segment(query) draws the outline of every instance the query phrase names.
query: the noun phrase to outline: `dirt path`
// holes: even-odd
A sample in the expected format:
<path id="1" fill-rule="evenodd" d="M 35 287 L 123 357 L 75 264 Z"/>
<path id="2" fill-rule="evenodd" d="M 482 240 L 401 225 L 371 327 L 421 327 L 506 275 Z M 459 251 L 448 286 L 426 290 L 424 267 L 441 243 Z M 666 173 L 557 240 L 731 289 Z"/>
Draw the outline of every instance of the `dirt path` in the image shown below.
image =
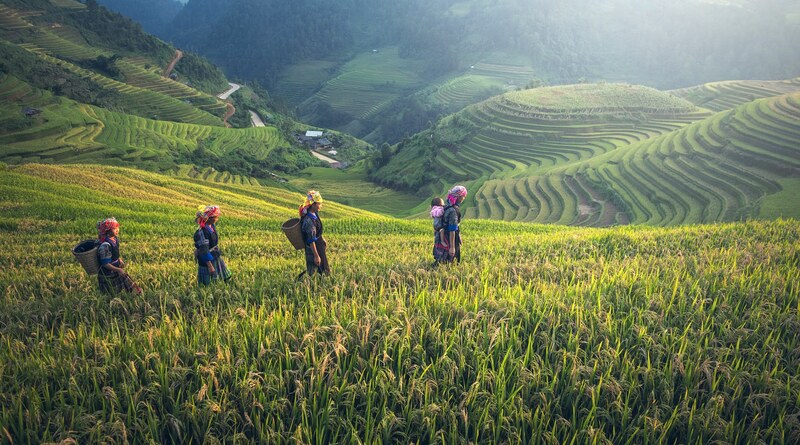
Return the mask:
<path id="1" fill-rule="evenodd" d="M 336 163 L 340 162 L 336 160 L 321 154 L 311 149 L 310 153 L 315 157 L 319 159 L 329 163 L 330 164 Z"/>
<path id="2" fill-rule="evenodd" d="M 168 66 L 165 70 L 163 76 L 164 77 L 169 77 L 176 64 L 178 63 L 183 56 L 183 52 L 180 50 L 176 50 L 175 56 Z"/>
<path id="3" fill-rule="evenodd" d="M 253 124 L 254 127 L 265 127 L 265 124 L 257 113 L 251 110 L 249 110 L 249 112 L 251 116 L 251 120 Z"/>
<path id="4" fill-rule="evenodd" d="M 227 128 L 231 128 L 231 126 L 227 121 L 235 112 L 236 110 L 234 106 L 230 102 L 226 102 L 226 107 L 227 111 L 223 119 L 223 122 Z"/>
<path id="5" fill-rule="evenodd" d="M 241 85 L 229 82 L 229 84 L 230 88 L 226 91 L 218 95 L 217 97 L 223 100 L 227 100 L 231 94 L 232 94 L 236 91 L 241 88 Z"/>

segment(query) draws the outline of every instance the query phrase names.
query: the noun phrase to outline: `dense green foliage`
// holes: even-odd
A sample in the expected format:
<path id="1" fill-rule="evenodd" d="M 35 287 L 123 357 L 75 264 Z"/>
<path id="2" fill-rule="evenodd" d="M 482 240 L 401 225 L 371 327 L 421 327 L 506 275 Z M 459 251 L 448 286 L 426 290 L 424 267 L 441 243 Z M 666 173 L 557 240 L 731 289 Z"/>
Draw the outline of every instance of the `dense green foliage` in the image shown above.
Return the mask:
<path id="1" fill-rule="evenodd" d="M 589 2 L 582 0 L 481 0 L 339 1 L 311 0 L 292 2 L 273 0 L 193 0 L 179 13 L 170 29 L 169 38 L 214 60 L 235 77 L 258 80 L 293 105 L 301 105 L 301 116 L 316 125 L 333 127 L 377 143 L 397 143 L 403 136 L 423 130 L 427 120 L 397 119 L 406 109 L 408 97 L 427 92 L 419 99 L 417 110 L 434 115 L 430 120 L 457 109 L 437 108 L 440 99 L 454 87 L 454 97 L 473 98 L 485 89 L 521 87 L 536 79 L 551 84 L 576 83 L 582 79 L 620 81 L 671 89 L 721 79 L 776 79 L 796 76 L 800 71 L 795 42 L 800 40 L 800 22 L 792 19 L 799 12 L 793 0 L 776 0 L 729 2 L 717 1 L 605 0 Z M 371 74 L 348 68 L 352 61 L 395 46 L 403 63 L 424 81 L 418 87 L 394 92 L 389 101 L 374 100 L 356 113 L 336 104 L 353 96 L 352 88 L 338 88 L 342 78 L 364 76 L 365 83 L 359 87 L 359 100 L 377 94 Z M 498 82 L 499 77 L 476 73 L 484 63 L 511 66 L 526 74 L 513 83 Z M 441 85 L 446 91 L 427 90 L 432 84 Z M 319 97 L 320 90 L 329 90 L 328 100 Z M 296 74 L 310 68 L 314 73 Z M 307 99 L 315 103 L 309 109 Z"/>
<path id="2" fill-rule="evenodd" d="M 119 13 L 134 20 L 142 25 L 143 29 L 149 33 L 157 35 L 164 35 L 168 26 L 183 7 L 183 3 L 176 0 L 140 0 L 133 2 L 126 0 L 98 0 L 100 4 L 111 10 Z"/>
<path id="3" fill-rule="evenodd" d="M 191 52 L 184 52 L 182 57 L 175 68 L 176 73 L 183 77 L 193 87 L 201 91 L 213 94 L 217 94 L 224 91 L 228 88 L 228 84 L 224 75 L 220 69 L 205 59 Z"/>
<path id="4" fill-rule="evenodd" d="M 800 435 L 799 411 L 800 227 L 796 220 L 662 229 L 643 228 L 585 229 L 480 221 L 464 222 L 465 262 L 457 267 L 429 268 L 430 222 L 391 221 L 326 202 L 323 210 L 333 274 L 329 279 L 293 282 L 303 260 L 278 230 L 281 221 L 294 215 L 302 196 L 262 187 L 222 186 L 114 168 L 26 166 L 0 172 L 0 242 L 9 247 L 0 251 L 0 336 L 0 426 L 12 443 L 47 442 L 431 443 L 793 443 Z M 70 257 L 69 249 L 81 239 L 94 237 L 94 221 L 110 214 L 121 220 L 122 254 L 133 277 L 146 289 L 142 296 L 103 297 Z M 235 278 L 230 284 L 196 289 L 191 249 L 192 217 L 198 203 L 221 204 L 221 245 Z"/>
<path id="5" fill-rule="evenodd" d="M 6 73 L 21 79 L 25 79 L 32 85 L 38 88 L 50 91 L 57 95 L 68 97 L 76 101 L 103 107 L 122 108 L 122 97 L 117 91 L 106 89 L 92 79 L 70 71 L 54 63 L 44 60 L 32 53 L 16 46 L 0 41 L 0 73 Z"/>

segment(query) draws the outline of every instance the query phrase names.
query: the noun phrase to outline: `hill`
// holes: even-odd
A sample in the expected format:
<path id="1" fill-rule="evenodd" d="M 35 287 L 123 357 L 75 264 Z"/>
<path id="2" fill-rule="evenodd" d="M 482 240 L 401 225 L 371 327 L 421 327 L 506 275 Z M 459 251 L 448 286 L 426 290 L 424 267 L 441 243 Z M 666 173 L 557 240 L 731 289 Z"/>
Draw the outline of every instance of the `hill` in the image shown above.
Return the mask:
<path id="1" fill-rule="evenodd" d="M 800 436 L 796 401 L 800 395 L 797 346 L 800 226 L 795 220 L 668 228 L 590 229 L 470 220 L 464 222 L 465 262 L 457 267 L 429 268 L 430 222 L 393 220 L 327 202 L 323 209 L 333 275 L 321 281 L 294 282 L 303 257 L 291 249 L 277 226 L 294 213 L 303 195 L 268 187 L 218 184 L 115 167 L 26 165 L 0 171 L 0 265 L 0 336 L 0 422 L 3 438 L 11 442 L 127 442 L 360 443 L 390 442 L 559 443 L 596 441 L 653 443 L 778 442 Z M 94 222 L 112 214 L 122 222 L 122 252 L 144 295 L 100 296 L 68 251 L 80 239 L 95 237 Z M 190 237 L 197 204 L 221 204 L 221 245 L 235 278 L 229 285 L 197 289 Z"/>
<path id="2" fill-rule="evenodd" d="M 371 178 L 384 184 L 408 188 L 423 194 L 438 194 L 451 183 L 464 182 L 476 192 L 466 215 L 473 217 L 602 226 L 613 224 L 642 223 L 662 225 L 734 220 L 749 217 L 799 216 L 796 203 L 786 199 L 796 188 L 800 115 L 797 92 L 746 103 L 731 111 L 712 115 L 676 97 L 645 88 L 611 84 L 544 88 L 508 93 L 470 107 L 396 147 L 388 163 L 372 171 Z M 789 81 L 777 85 L 797 89 Z"/>
<path id="3" fill-rule="evenodd" d="M 536 0 L 409 0 L 402 2 L 383 0 L 365 2 L 360 0 L 287 2 L 276 0 L 192 0 L 177 15 L 164 37 L 207 56 L 238 78 L 256 79 L 291 107 L 298 107 L 298 117 L 314 124 L 347 131 L 374 144 L 395 143 L 426 128 L 428 122 L 495 94 L 533 84 L 559 85 L 589 81 L 625 82 L 669 89 L 731 78 L 782 79 L 797 75 L 800 69 L 794 42 L 800 40 L 797 2 L 776 0 L 734 2 L 693 0 L 674 2 L 647 1 L 633 8 L 628 0 L 600 0 L 595 2 Z"/>
<path id="4" fill-rule="evenodd" d="M 139 25 L 92 2 L 85 4 L 68 0 L 57 2 L 3 0 L 0 4 L 0 114 L 0 160 L 13 164 L 29 162 L 66 163 L 103 163 L 215 179 L 225 182 L 250 183 L 319 164 L 304 147 L 294 141 L 293 133 L 309 128 L 276 111 L 268 93 L 257 85 L 245 85 L 225 102 L 215 95 L 229 86 L 219 69 L 194 54 L 179 51 L 141 30 Z M 340 160 L 350 162 L 360 159 L 372 148 L 362 141 L 341 135 Z M 253 113 L 267 119 L 268 125 L 258 128 L 251 122 Z M 232 125 L 243 129 L 224 129 Z"/>
<path id="5" fill-rule="evenodd" d="M 65 163 L 102 163 L 142 168 L 156 171 L 176 173 L 183 170 L 181 165 L 190 164 L 219 171 L 213 175 L 225 181 L 250 182 L 249 177 L 270 178 L 272 171 L 293 171 L 318 163 L 306 152 L 292 147 L 276 127 L 237 129 L 147 119 L 71 101 L 33 87 L 13 76 L 5 75 L 0 78 L 0 116 L 4 125 L 0 135 L 0 161 L 15 164 L 34 162 Z M 34 107 L 42 113 L 31 118 L 21 114 L 22 107 Z"/>

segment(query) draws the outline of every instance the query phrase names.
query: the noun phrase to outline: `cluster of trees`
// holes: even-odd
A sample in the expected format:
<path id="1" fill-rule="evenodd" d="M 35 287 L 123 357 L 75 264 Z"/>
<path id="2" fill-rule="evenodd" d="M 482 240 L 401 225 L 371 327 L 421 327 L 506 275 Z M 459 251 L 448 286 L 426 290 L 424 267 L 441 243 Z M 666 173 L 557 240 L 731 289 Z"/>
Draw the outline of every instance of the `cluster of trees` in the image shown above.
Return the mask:
<path id="1" fill-rule="evenodd" d="M 109 9 L 131 18 L 140 23 L 147 32 L 157 35 L 161 35 L 165 32 L 172 21 L 183 8 L 183 3 L 176 0 L 136 0 L 135 2 L 128 0 L 98 0 L 99 3 Z"/>
<path id="2" fill-rule="evenodd" d="M 61 67 L 41 59 L 31 52 L 10 44 L 0 42 L 0 72 L 7 73 L 25 81 L 31 85 L 43 90 L 48 90 L 57 95 L 65 96 L 78 102 L 114 109 L 122 109 L 122 97 L 118 92 L 106 89 L 91 79 L 80 76 Z"/>

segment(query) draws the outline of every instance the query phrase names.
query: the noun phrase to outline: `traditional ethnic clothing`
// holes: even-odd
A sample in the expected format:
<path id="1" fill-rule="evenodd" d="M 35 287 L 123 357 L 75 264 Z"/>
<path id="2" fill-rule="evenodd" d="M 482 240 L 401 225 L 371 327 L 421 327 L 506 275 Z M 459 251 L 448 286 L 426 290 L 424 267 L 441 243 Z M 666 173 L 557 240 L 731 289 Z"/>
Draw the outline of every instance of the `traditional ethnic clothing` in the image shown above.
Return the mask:
<path id="1" fill-rule="evenodd" d="M 330 270 L 326 254 L 326 250 L 327 244 L 323 237 L 323 226 L 318 214 L 310 209 L 314 203 L 322 203 L 323 199 L 318 191 L 312 190 L 307 193 L 305 203 L 300 207 L 299 212 L 301 219 L 301 230 L 305 246 L 306 272 L 310 277 L 316 273 L 330 275 Z M 312 242 L 316 247 L 316 251 L 320 258 L 320 264 L 316 265 L 314 259 L 314 251 L 312 247 Z"/>
<path id="2" fill-rule="evenodd" d="M 430 215 L 433 220 L 434 236 L 433 256 L 435 261 L 440 262 L 445 260 L 448 254 L 448 250 L 449 248 L 447 244 L 448 240 L 442 240 L 440 230 L 444 228 L 443 224 L 444 206 L 434 205 L 431 209 Z"/>
<path id="3" fill-rule="evenodd" d="M 462 217 L 460 210 L 460 198 L 465 198 L 467 195 L 467 190 L 464 186 L 456 185 L 448 192 L 448 203 L 445 207 L 443 217 L 443 223 L 445 240 L 449 243 L 451 233 L 455 233 L 455 255 L 450 258 L 448 246 L 448 255 L 440 262 L 451 262 L 455 261 L 460 263 L 461 259 L 461 248 L 460 225 Z"/>
<path id="4" fill-rule="evenodd" d="M 229 280 L 232 275 L 221 256 L 222 254 L 219 248 L 219 236 L 215 224 L 208 224 L 208 220 L 213 217 L 219 217 L 221 212 L 219 206 L 207 206 L 203 209 L 201 205 L 201 209 L 197 213 L 197 221 L 199 226 L 194 235 L 195 252 L 195 256 L 198 266 L 198 274 L 197 272 L 198 283 L 202 285 L 209 285 L 213 281 L 221 279 L 225 281 Z M 210 273 L 207 262 L 211 262 L 214 268 L 214 274 Z"/>
<path id="5" fill-rule="evenodd" d="M 106 268 L 105 265 L 110 265 L 122 269 L 125 265 L 121 258 L 119 246 L 119 240 L 113 234 L 113 230 L 120 227 L 119 223 L 113 218 L 109 218 L 98 222 L 97 226 L 100 243 L 97 253 L 98 259 L 100 266 L 98 273 L 98 280 L 99 290 L 105 294 L 116 294 L 122 292 L 130 292 L 136 294 L 141 294 L 142 290 L 125 271 L 120 272 Z"/>
<path id="6" fill-rule="evenodd" d="M 323 228 L 321 220 L 316 212 L 307 211 L 301 221 L 301 229 L 305 245 L 306 272 L 310 276 L 318 272 L 322 274 L 329 275 L 330 271 L 326 253 L 327 242 L 322 238 L 323 232 Z M 317 253 L 320 258 L 320 263 L 317 267 L 314 260 L 314 251 L 310 244 L 315 242 Z"/>

